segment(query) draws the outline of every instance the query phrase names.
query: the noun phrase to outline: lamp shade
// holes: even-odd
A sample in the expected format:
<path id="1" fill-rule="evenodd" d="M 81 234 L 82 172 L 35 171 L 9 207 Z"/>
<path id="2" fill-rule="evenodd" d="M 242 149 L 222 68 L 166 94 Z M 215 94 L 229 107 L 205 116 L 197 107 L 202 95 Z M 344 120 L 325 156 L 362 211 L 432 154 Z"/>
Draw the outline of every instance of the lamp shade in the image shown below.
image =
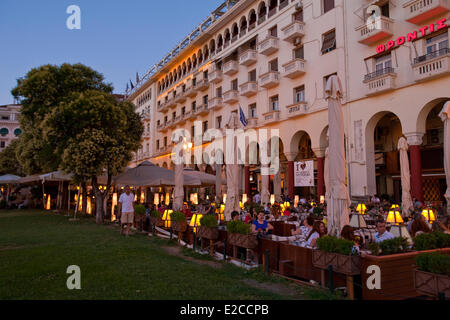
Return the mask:
<path id="1" fill-rule="evenodd" d="M 411 236 L 408 231 L 407 227 L 404 225 L 395 225 L 391 227 L 390 232 L 391 233 L 397 238 L 398 237 L 406 238 L 408 240 L 408 244 L 410 245 L 414 244 L 413 243 Z"/>
<path id="2" fill-rule="evenodd" d="M 174 210 L 171 210 L 167 209 L 166 211 L 165 209 L 162 219 L 164 222 L 164 227 L 166 228 L 170 228 L 171 226 L 171 220 L 170 216 L 173 211 Z"/>
<path id="3" fill-rule="evenodd" d="M 323 204 L 325 203 L 325 197 L 326 196 L 322 195 L 320 197 L 320 203 Z"/>
<path id="4" fill-rule="evenodd" d="M 166 193 L 165 202 L 166 205 L 168 206 L 170 203 L 170 194 L 168 193 Z"/>
<path id="5" fill-rule="evenodd" d="M 422 212 L 422 214 L 429 223 L 432 223 L 437 220 L 436 219 L 435 215 L 432 209 L 424 209 Z"/>
<path id="6" fill-rule="evenodd" d="M 154 205 L 159 205 L 159 199 L 160 201 L 159 196 L 159 195 L 160 194 L 156 193 L 154 195 Z"/>
<path id="7" fill-rule="evenodd" d="M 223 203 L 226 203 L 227 198 L 227 194 L 225 192 L 223 195 Z"/>
<path id="8" fill-rule="evenodd" d="M 397 225 L 404 222 L 401 216 L 399 211 L 397 210 L 390 210 L 387 217 L 386 222 L 389 223 L 393 223 Z"/>
<path id="9" fill-rule="evenodd" d="M 272 206 L 275 202 L 275 196 L 273 193 L 270 197 L 270 202 Z"/>
<path id="10" fill-rule="evenodd" d="M 203 216 L 202 214 L 198 213 L 194 213 L 190 221 L 189 226 L 194 228 L 194 233 L 196 233 L 198 225 L 199 227 L 200 225 L 200 220 Z"/>
<path id="11" fill-rule="evenodd" d="M 350 220 L 349 225 L 354 228 L 360 229 L 363 228 L 367 228 L 367 225 L 363 216 L 364 215 L 358 214 L 353 214 Z"/>
<path id="12" fill-rule="evenodd" d="M 356 211 L 363 215 L 364 215 L 367 210 L 367 208 L 365 204 L 363 203 L 359 203 L 357 206 Z"/>
<path id="13" fill-rule="evenodd" d="M 242 203 L 244 204 L 248 201 L 247 194 L 243 194 L 242 199 Z"/>

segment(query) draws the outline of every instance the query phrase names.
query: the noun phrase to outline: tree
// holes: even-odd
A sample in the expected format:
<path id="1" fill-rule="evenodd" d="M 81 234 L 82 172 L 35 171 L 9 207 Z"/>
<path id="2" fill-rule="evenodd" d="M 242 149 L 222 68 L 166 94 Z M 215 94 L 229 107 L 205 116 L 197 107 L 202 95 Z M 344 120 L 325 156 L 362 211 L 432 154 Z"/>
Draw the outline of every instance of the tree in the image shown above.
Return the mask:
<path id="1" fill-rule="evenodd" d="M 106 84 L 102 75 L 88 67 L 81 64 L 64 64 L 60 66 L 46 65 L 32 69 L 25 77 L 17 80 L 17 85 L 11 92 L 14 97 L 21 100 L 22 108 L 19 120 L 23 131 L 17 151 L 18 155 L 17 159 L 26 174 L 33 174 L 57 170 L 59 166 L 63 152 L 62 148 L 56 148 L 55 141 L 46 140 L 44 129 L 46 117 L 56 108 L 71 95 L 89 90 L 95 90 L 111 94 L 113 89 L 110 84 Z"/>
<path id="2" fill-rule="evenodd" d="M 7 174 L 22 175 L 22 169 L 17 160 L 16 153 L 17 149 L 19 145 L 19 139 L 14 139 L 0 154 L 0 174 L 3 175 Z"/>
<path id="3" fill-rule="evenodd" d="M 132 159 L 132 153 L 140 147 L 140 140 L 144 129 L 140 117 L 135 111 L 135 106 L 128 102 L 119 102 L 110 94 L 94 90 L 90 90 L 74 94 L 56 108 L 46 117 L 44 129 L 45 137 L 59 149 L 64 151 L 61 160 L 61 168 L 68 172 L 72 172 L 77 180 L 82 181 L 91 180 L 93 189 L 96 199 L 96 223 L 103 223 L 103 201 L 109 194 L 112 176 L 117 175 Z M 99 190 L 98 176 L 107 175 L 106 190 Z"/>

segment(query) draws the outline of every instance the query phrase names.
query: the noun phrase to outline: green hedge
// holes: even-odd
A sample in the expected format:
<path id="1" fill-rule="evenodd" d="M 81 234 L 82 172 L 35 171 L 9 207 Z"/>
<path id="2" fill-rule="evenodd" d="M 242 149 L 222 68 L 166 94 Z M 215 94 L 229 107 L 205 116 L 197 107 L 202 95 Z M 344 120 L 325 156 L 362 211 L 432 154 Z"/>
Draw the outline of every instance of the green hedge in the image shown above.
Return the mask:
<path id="1" fill-rule="evenodd" d="M 413 241 L 414 241 L 414 249 L 418 251 L 431 250 L 433 249 L 446 248 L 450 247 L 450 235 L 440 232 L 429 233 L 421 234 L 415 237 Z"/>
<path id="2" fill-rule="evenodd" d="M 186 217 L 184 213 L 177 211 L 175 211 L 170 214 L 170 218 L 172 222 L 186 222 Z"/>
<path id="3" fill-rule="evenodd" d="M 372 253 L 374 255 L 388 255 L 393 254 L 404 253 L 408 251 L 409 249 L 408 239 L 406 238 L 397 237 L 397 238 L 386 240 L 382 242 L 378 243 L 373 243 L 369 244 L 369 249 Z"/>
<path id="4" fill-rule="evenodd" d="M 151 217 L 153 217 L 158 219 L 162 217 L 162 216 L 161 212 L 157 210 L 154 210 L 150 212 Z"/>
<path id="5" fill-rule="evenodd" d="M 207 216 L 203 216 L 200 220 L 200 225 L 204 227 L 211 228 L 217 227 L 218 225 L 216 217 L 213 215 L 205 215 Z"/>
<path id="6" fill-rule="evenodd" d="M 243 221 L 230 221 L 227 225 L 227 231 L 230 233 L 246 234 L 250 234 L 251 232 L 251 227 L 249 224 L 245 224 Z"/>
<path id="7" fill-rule="evenodd" d="M 419 270 L 436 274 L 447 275 L 445 276 L 450 276 L 450 255 L 441 254 L 436 252 L 432 253 L 423 253 L 416 256 L 415 260 L 417 267 L 418 265 Z"/>
<path id="8" fill-rule="evenodd" d="M 352 254 L 352 249 L 354 245 L 355 244 L 351 241 L 344 239 L 340 239 L 336 237 L 332 236 L 325 236 L 317 239 L 317 246 L 319 250 L 330 253 L 336 253 L 345 255 L 349 255 Z"/>
<path id="9" fill-rule="evenodd" d="M 146 209 L 144 205 L 136 205 L 134 209 L 135 214 L 139 216 L 144 215 L 145 215 L 146 211 Z"/>

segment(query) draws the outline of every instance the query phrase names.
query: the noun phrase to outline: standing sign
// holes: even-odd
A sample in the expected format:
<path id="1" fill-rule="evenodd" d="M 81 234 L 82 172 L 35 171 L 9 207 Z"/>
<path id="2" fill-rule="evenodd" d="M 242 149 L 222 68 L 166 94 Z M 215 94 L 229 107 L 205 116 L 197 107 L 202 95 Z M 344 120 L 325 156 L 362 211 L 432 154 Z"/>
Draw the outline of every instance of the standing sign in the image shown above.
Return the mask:
<path id="1" fill-rule="evenodd" d="M 307 161 L 303 162 L 295 162 L 294 167 L 294 176 L 295 184 L 294 182 L 295 187 L 313 187 L 314 185 L 314 161 Z"/>

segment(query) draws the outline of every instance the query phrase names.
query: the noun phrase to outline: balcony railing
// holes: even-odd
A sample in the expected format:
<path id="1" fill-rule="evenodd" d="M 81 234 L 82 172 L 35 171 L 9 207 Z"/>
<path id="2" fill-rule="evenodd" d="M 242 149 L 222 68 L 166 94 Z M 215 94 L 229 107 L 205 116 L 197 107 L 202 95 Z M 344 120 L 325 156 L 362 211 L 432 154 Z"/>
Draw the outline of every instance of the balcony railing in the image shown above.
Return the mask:
<path id="1" fill-rule="evenodd" d="M 304 115 L 308 112 L 308 107 L 307 102 L 303 101 L 299 101 L 291 105 L 289 105 L 286 107 L 288 111 L 288 117 L 291 118 Z"/>
<path id="2" fill-rule="evenodd" d="M 296 78 L 304 74 L 305 72 L 306 64 L 305 60 L 301 59 L 293 59 L 293 60 L 283 65 L 284 72 L 283 75 L 292 79 Z"/>
<path id="3" fill-rule="evenodd" d="M 203 79 L 199 81 L 198 81 L 195 87 L 199 90 L 202 91 L 203 91 L 209 88 L 209 84 L 210 84 L 208 79 Z"/>
<path id="4" fill-rule="evenodd" d="M 185 95 L 188 97 L 192 97 L 191 98 L 196 96 L 197 92 L 195 88 L 193 87 L 195 86 L 189 86 L 191 87 L 187 87 L 185 91 Z"/>
<path id="5" fill-rule="evenodd" d="M 243 96 L 249 97 L 257 94 L 258 90 L 258 85 L 256 81 L 249 81 L 241 85 L 240 86 L 240 94 Z"/>
<path id="6" fill-rule="evenodd" d="M 270 88 L 277 86 L 279 83 L 279 72 L 275 71 L 271 71 L 261 75 L 259 78 L 259 85 L 262 87 L 267 89 Z"/>
<path id="7" fill-rule="evenodd" d="M 417 82 L 434 78 L 449 74 L 450 72 L 450 48 L 444 48 L 420 57 L 414 58 L 413 68 L 415 79 Z"/>
<path id="8" fill-rule="evenodd" d="M 394 68 L 390 67 L 382 69 L 381 69 L 374 72 L 368 74 L 364 76 L 364 81 L 369 81 L 379 77 L 387 74 L 394 73 Z"/>
<path id="9" fill-rule="evenodd" d="M 267 56 L 272 54 L 278 51 L 279 47 L 279 39 L 276 37 L 271 36 L 267 36 L 265 39 L 258 44 L 258 51 L 259 53 Z"/>
<path id="10" fill-rule="evenodd" d="M 232 75 L 237 73 L 239 69 L 239 66 L 237 61 L 232 60 L 230 61 L 229 61 L 224 64 L 222 69 L 224 74 L 228 75 Z"/>
<path id="11" fill-rule="evenodd" d="M 373 23 L 369 24 L 366 23 L 356 29 L 359 33 L 359 38 L 358 42 L 368 45 L 371 45 L 385 38 L 393 35 L 394 21 L 387 17 L 382 16 L 375 19 Z"/>
<path id="12" fill-rule="evenodd" d="M 223 102 L 226 103 L 234 103 L 238 101 L 239 99 L 239 92 L 236 90 L 230 90 L 228 91 L 223 93 Z"/>
<path id="13" fill-rule="evenodd" d="M 239 63 L 242 65 L 249 66 L 257 62 L 257 51 L 255 50 L 250 49 L 248 50 L 247 50 L 239 56 Z"/>
<path id="14" fill-rule="evenodd" d="M 283 34 L 282 39 L 289 42 L 293 41 L 296 38 L 305 36 L 304 35 L 304 23 L 299 21 L 295 21 L 290 24 L 283 28 L 282 27 L 282 32 Z"/>
<path id="15" fill-rule="evenodd" d="M 209 111 L 208 107 L 208 103 L 204 104 L 203 104 L 199 106 L 198 106 L 195 113 L 197 114 L 195 115 L 203 115 L 208 113 Z"/>
<path id="16" fill-rule="evenodd" d="M 217 83 L 221 82 L 223 77 L 222 72 L 221 70 L 217 69 L 216 70 L 212 70 L 209 74 L 209 81 L 212 83 Z"/>
<path id="17" fill-rule="evenodd" d="M 247 127 L 248 129 L 257 127 L 258 123 L 258 118 L 256 117 L 251 117 L 249 118 L 248 119 L 248 123 Z"/>
<path id="18" fill-rule="evenodd" d="M 387 68 L 378 70 L 369 74 L 365 75 L 363 82 L 367 85 L 366 95 L 369 96 L 393 90 L 396 88 L 395 80 L 397 76 L 395 72 L 394 68 L 389 67 Z"/>
<path id="19" fill-rule="evenodd" d="M 276 122 L 280 121 L 280 111 L 278 110 L 273 110 L 263 114 L 265 123 L 267 124 L 269 123 Z"/>
<path id="20" fill-rule="evenodd" d="M 186 101 L 186 97 L 184 93 L 185 92 L 181 92 L 177 93 L 177 94 L 175 98 L 175 102 L 178 103 L 182 103 Z"/>
<path id="21" fill-rule="evenodd" d="M 222 97 L 215 97 L 211 99 L 210 98 L 209 104 L 209 108 L 217 110 L 223 107 L 223 101 Z"/>
<path id="22" fill-rule="evenodd" d="M 412 23 L 421 25 L 425 21 L 438 16 L 450 10 L 450 4 L 448 0 L 411 0 L 403 4 L 403 8 L 405 8 L 406 12 L 406 21 Z"/>

